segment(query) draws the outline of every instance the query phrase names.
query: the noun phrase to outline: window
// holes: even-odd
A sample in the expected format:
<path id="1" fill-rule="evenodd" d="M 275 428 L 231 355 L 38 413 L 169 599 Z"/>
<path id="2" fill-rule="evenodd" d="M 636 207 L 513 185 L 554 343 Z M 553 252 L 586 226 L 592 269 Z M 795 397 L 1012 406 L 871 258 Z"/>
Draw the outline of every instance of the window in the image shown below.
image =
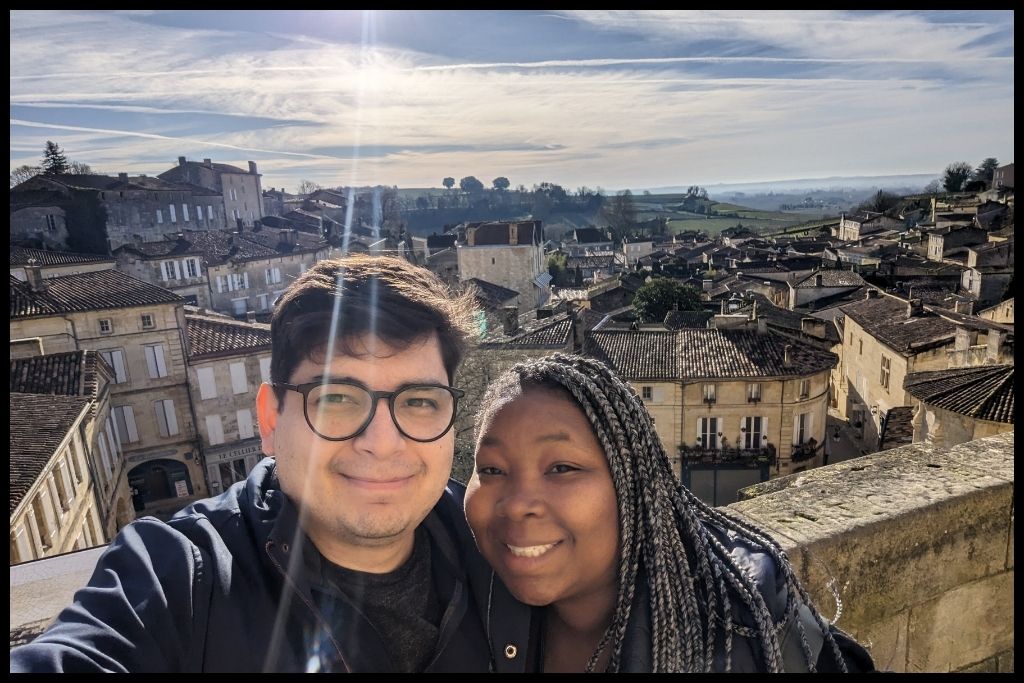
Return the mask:
<path id="1" fill-rule="evenodd" d="M 70 486 L 65 484 L 59 470 L 55 470 L 48 475 L 48 480 L 47 485 L 52 485 L 56 493 L 56 498 L 61 512 L 66 514 L 70 509 L 71 498 L 70 495 Z"/>
<path id="2" fill-rule="evenodd" d="M 201 400 L 216 398 L 217 392 L 214 373 L 214 369 L 210 367 L 205 367 L 197 369 L 197 376 L 199 383 Z"/>
<path id="3" fill-rule="evenodd" d="M 800 381 L 799 386 L 799 399 L 803 400 L 809 398 L 810 388 L 810 380 L 805 379 Z"/>
<path id="4" fill-rule="evenodd" d="M 859 355 L 862 355 L 863 353 L 863 339 L 859 340 Z"/>
<path id="5" fill-rule="evenodd" d="M 642 386 L 641 390 L 642 400 L 649 401 L 653 400 L 653 386 Z"/>
<path id="6" fill-rule="evenodd" d="M 144 347 L 150 378 L 154 379 L 161 378 L 168 376 L 168 372 L 164 357 L 163 345 L 159 344 L 155 345 L 149 345 Z"/>
<path id="7" fill-rule="evenodd" d="M 82 448 L 80 441 L 76 435 L 72 445 L 68 453 L 68 457 L 71 463 L 74 476 L 74 484 L 80 484 L 83 480 L 83 465 L 81 456 Z"/>
<path id="8" fill-rule="evenodd" d="M 121 443 L 132 443 L 140 441 L 135 420 L 132 406 L 126 405 L 111 407 L 115 417 L 115 422 L 118 438 Z"/>
<path id="9" fill-rule="evenodd" d="M 234 315 L 241 316 L 246 314 L 247 310 L 247 303 L 248 299 L 245 297 L 232 300 L 232 310 Z"/>
<path id="10" fill-rule="evenodd" d="M 101 350 L 99 353 L 114 371 L 113 383 L 118 384 L 123 383 L 128 381 L 124 359 L 124 352 L 120 349 L 114 349 L 112 350 Z"/>
<path id="11" fill-rule="evenodd" d="M 249 409 L 237 410 L 237 419 L 239 439 L 249 439 L 253 438 L 254 434 L 252 415 Z"/>
<path id="12" fill-rule="evenodd" d="M 182 218 L 183 222 L 189 222 L 188 205 L 183 202 L 181 206 L 182 210 Z"/>
<path id="13" fill-rule="evenodd" d="M 210 445 L 217 445 L 224 442 L 223 430 L 220 415 L 208 415 L 206 419 L 207 432 Z"/>
<path id="14" fill-rule="evenodd" d="M 108 479 L 112 476 L 113 470 L 110 454 L 107 444 L 107 440 L 106 435 L 102 432 L 100 432 L 98 441 L 104 473 Z"/>
<path id="15" fill-rule="evenodd" d="M 180 279 L 180 271 L 177 262 L 171 260 L 161 262 L 161 276 L 164 281 Z"/>
<path id="16" fill-rule="evenodd" d="M 261 311 L 269 311 L 269 294 L 261 294 L 257 296 L 257 309 Z"/>
<path id="17" fill-rule="evenodd" d="M 760 416 L 745 417 L 741 421 L 741 433 L 742 447 L 746 449 L 751 449 L 762 448 L 767 440 L 765 436 L 766 429 L 765 425 L 766 419 Z"/>
<path id="18" fill-rule="evenodd" d="M 108 334 L 112 333 L 112 321 L 109 319 L 99 319 L 99 330 L 101 334 Z"/>
<path id="19" fill-rule="evenodd" d="M 175 208 L 173 204 L 169 204 L 169 211 L 170 223 L 176 223 L 176 217 Z"/>
<path id="20" fill-rule="evenodd" d="M 794 445 L 804 444 L 811 436 L 812 420 L 812 413 L 802 413 L 796 416 L 794 424 Z"/>
<path id="21" fill-rule="evenodd" d="M 155 322 L 152 314 L 141 314 L 141 320 L 143 329 L 151 329 L 155 327 Z"/>
<path id="22" fill-rule="evenodd" d="M 196 258 L 189 258 L 184 261 L 186 277 L 191 278 L 199 277 L 200 273 L 199 264 L 199 260 Z"/>
<path id="23" fill-rule="evenodd" d="M 714 449 L 718 448 L 719 428 L 719 421 L 717 417 L 704 417 L 698 419 L 698 429 L 700 436 L 700 440 L 699 444 L 706 449 Z"/>
<path id="24" fill-rule="evenodd" d="M 157 400 L 154 404 L 159 433 L 161 437 L 167 437 L 177 435 L 179 432 L 173 400 L 165 399 L 167 400 Z"/>
<path id="25" fill-rule="evenodd" d="M 197 221 L 202 221 L 203 219 L 202 205 L 196 205 L 196 209 Z"/>
<path id="26" fill-rule="evenodd" d="M 232 201 L 237 201 L 237 196 L 236 192 L 234 188 L 230 188 L 230 193 Z M 236 219 L 237 217 L 237 208 L 236 211 Z"/>
<path id="27" fill-rule="evenodd" d="M 716 403 L 716 384 L 704 384 L 702 387 L 702 392 L 703 402 L 708 403 Z"/>
<path id="28" fill-rule="evenodd" d="M 881 364 L 880 383 L 883 389 L 889 390 L 889 388 L 891 369 L 891 359 L 885 356 L 881 356 Z"/>
<path id="29" fill-rule="evenodd" d="M 36 497 L 33 504 L 33 509 L 43 551 L 48 550 L 52 547 L 52 538 L 55 534 L 57 529 L 56 519 L 51 500 L 49 489 L 44 487 Z"/>
<path id="30" fill-rule="evenodd" d="M 57 228 L 56 225 L 55 216 L 51 214 L 47 214 L 46 216 L 47 230 L 50 232 L 56 232 Z"/>
<path id="31" fill-rule="evenodd" d="M 163 224 L 163 214 L 161 209 L 157 209 L 156 211 L 156 215 L 157 223 L 159 224 Z"/>
<path id="32" fill-rule="evenodd" d="M 269 357 L 259 358 L 260 371 L 261 373 L 261 381 L 269 383 L 270 381 L 270 372 L 271 358 Z"/>
<path id="33" fill-rule="evenodd" d="M 11 538 L 12 564 L 24 562 L 34 559 L 30 540 L 24 524 L 19 524 L 12 532 Z"/>
<path id="34" fill-rule="evenodd" d="M 275 267 L 266 270 L 265 272 L 266 284 L 269 285 L 273 284 L 277 284 L 281 282 L 281 275 L 280 268 Z"/>
<path id="35" fill-rule="evenodd" d="M 747 385 L 747 398 L 748 402 L 759 402 L 761 399 L 761 383 L 751 383 Z"/>
<path id="36" fill-rule="evenodd" d="M 246 375 L 244 362 L 236 362 L 230 364 L 230 372 L 232 385 L 232 389 L 234 394 L 248 393 L 248 385 Z"/>
<path id="37" fill-rule="evenodd" d="M 207 215 L 209 220 L 213 220 L 213 215 L 212 206 L 208 205 L 207 208 Z"/>

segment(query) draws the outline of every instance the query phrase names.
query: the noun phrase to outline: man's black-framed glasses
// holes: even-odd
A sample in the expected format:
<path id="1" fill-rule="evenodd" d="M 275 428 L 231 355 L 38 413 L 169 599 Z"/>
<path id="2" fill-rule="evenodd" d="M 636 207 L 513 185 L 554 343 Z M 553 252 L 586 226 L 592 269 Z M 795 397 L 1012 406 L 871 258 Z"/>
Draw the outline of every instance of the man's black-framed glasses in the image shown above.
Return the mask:
<path id="1" fill-rule="evenodd" d="M 386 399 L 393 422 L 402 435 L 416 442 L 430 442 L 438 440 L 450 430 L 454 422 L 458 400 L 465 392 L 456 388 L 438 384 L 406 384 L 392 392 L 371 390 L 361 384 L 346 382 L 312 382 L 298 385 L 272 381 L 271 386 L 298 392 L 303 395 L 305 418 L 311 429 L 321 438 L 331 441 L 342 441 L 355 438 L 365 430 L 374 418 L 379 400 Z"/>

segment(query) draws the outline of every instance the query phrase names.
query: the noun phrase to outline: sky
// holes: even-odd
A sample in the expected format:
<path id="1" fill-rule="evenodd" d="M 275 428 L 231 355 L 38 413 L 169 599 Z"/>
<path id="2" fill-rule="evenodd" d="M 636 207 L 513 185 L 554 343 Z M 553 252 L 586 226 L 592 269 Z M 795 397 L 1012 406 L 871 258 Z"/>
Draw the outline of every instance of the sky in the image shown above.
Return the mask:
<path id="1" fill-rule="evenodd" d="M 403 187 L 440 187 L 444 177 L 508 178 L 513 186 L 553 182 L 572 190 L 582 187 L 611 189 L 720 184 L 817 177 L 940 173 L 952 161 L 1014 160 L 1013 11 L 390 11 L 15 11 L 10 12 L 10 167 L 39 163 L 46 140 L 57 141 L 70 159 L 90 164 L 96 172 L 156 175 L 176 165 L 178 156 L 238 165 L 256 160 L 264 186 L 294 190 L 303 178 L 325 186 L 382 184 Z"/>

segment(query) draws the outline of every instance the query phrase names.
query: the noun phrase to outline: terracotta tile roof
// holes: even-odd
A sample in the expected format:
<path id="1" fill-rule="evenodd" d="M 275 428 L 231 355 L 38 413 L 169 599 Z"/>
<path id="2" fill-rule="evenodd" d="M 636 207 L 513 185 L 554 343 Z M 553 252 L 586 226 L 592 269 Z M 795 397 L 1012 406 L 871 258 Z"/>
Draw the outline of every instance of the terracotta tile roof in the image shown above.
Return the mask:
<path id="1" fill-rule="evenodd" d="M 856 322 L 869 334 L 898 352 L 909 353 L 916 347 L 942 344 L 950 341 L 954 338 L 956 325 L 944 318 L 926 311 L 921 316 L 907 317 L 907 302 L 881 293 L 877 298 L 866 298 L 861 301 L 842 306 L 840 311 Z"/>
<path id="2" fill-rule="evenodd" d="M 318 236 L 297 231 L 293 233 L 295 245 L 286 243 L 277 229 L 264 229 L 258 232 L 246 231 L 240 234 L 228 231 L 214 230 L 184 230 L 177 238 L 154 242 L 137 242 L 120 246 L 116 251 L 128 251 L 149 259 L 158 259 L 182 255 L 200 255 L 211 265 L 222 265 L 230 260 L 235 262 L 273 258 L 296 251 L 312 251 L 325 247 L 327 243 Z"/>
<path id="3" fill-rule="evenodd" d="M 513 335 L 505 335 L 501 328 L 492 329 L 480 341 L 479 347 L 489 349 L 507 348 L 522 349 L 547 349 L 554 348 L 563 349 L 567 347 L 572 331 L 572 322 L 567 312 L 547 319 L 520 321 L 520 327 Z"/>
<path id="4" fill-rule="evenodd" d="M 627 378 L 678 380 L 701 378 L 734 379 L 757 377 L 803 376 L 833 367 L 839 360 L 834 354 L 775 335 L 744 331 L 709 329 L 685 329 L 676 331 L 589 331 L 584 347 L 585 353 L 606 362 Z M 784 366 L 784 348 L 790 345 L 791 363 Z"/>
<path id="5" fill-rule="evenodd" d="M 715 315 L 710 311 L 680 311 L 674 310 L 669 312 L 664 320 L 664 324 L 667 329 L 672 330 L 687 328 L 695 328 L 699 329 L 708 327 L 708 321 Z"/>
<path id="6" fill-rule="evenodd" d="M 928 372 L 920 372 L 907 375 L 903 386 L 906 391 L 923 402 L 963 415 L 983 420 L 1014 424 L 1014 365 L 996 365 Z"/>
<path id="7" fill-rule="evenodd" d="M 196 359 L 217 355 L 229 355 L 270 348 L 271 344 L 270 324 L 251 323 L 190 314 L 186 314 L 186 324 L 189 341 L 189 359 Z"/>
<path id="8" fill-rule="evenodd" d="M 540 221 L 524 221 L 520 222 L 496 222 L 479 224 L 467 230 L 467 234 L 471 236 L 473 246 L 502 245 L 510 245 L 509 235 L 511 231 L 515 231 L 517 245 L 541 244 L 543 240 L 543 234 Z"/>
<path id="9" fill-rule="evenodd" d="M 572 256 L 566 257 L 566 267 L 572 269 L 577 267 L 584 268 L 611 268 L 614 264 L 614 255 L 610 254 L 606 255 Z"/>
<path id="10" fill-rule="evenodd" d="M 820 287 L 858 287 L 862 286 L 866 283 L 858 273 L 848 270 L 824 269 L 811 274 L 800 280 L 792 285 L 796 288 L 813 288 L 818 286 L 816 283 L 816 277 L 820 275 L 822 281 Z"/>
<path id="11" fill-rule="evenodd" d="M 173 304 L 183 302 L 183 298 L 170 291 L 136 279 L 119 271 L 112 269 L 45 279 L 46 289 L 41 292 L 33 292 L 26 283 L 22 283 L 12 276 L 10 282 L 11 319 L 49 314 L 112 309 L 162 304 Z"/>
<path id="12" fill-rule="evenodd" d="M 112 257 L 94 254 L 54 251 L 22 247 L 10 245 L 10 266 L 26 266 L 30 259 L 35 259 L 40 266 L 54 266 L 84 264 L 107 262 L 112 263 L 116 260 Z"/>
<path id="13" fill-rule="evenodd" d="M 17 393 L 11 392 L 10 397 L 9 450 L 10 512 L 14 512 L 81 414 L 92 402 L 90 398 Z"/>
<path id="14" fill-rule="evenodd" d="M 611 242 L 610 238 L 603 234 L 597 228 L 578 228 L 574 230 L 574 238 L 578 244 L 601 243 Z"/>
<path id="15" fill-rule="evenodd" d="M 41 355 L 10 360 L 10 392 L 30 394 L 48 394 L 72 396 L 85 396 L 96 398 L 98 391 L 98 372 L 103 368 L 109 376 L 110 369 L 96 351 L 86 350 L 78 350 L 69 352 Z"/>
<path id="16" fill-rule="evenodd" d="M 886 450 L 913 443 L 913 422 L 914 408 L 910 406 L 898 406 L 890 409 L 886 412 L 880 437 L 880 450 Z"/>

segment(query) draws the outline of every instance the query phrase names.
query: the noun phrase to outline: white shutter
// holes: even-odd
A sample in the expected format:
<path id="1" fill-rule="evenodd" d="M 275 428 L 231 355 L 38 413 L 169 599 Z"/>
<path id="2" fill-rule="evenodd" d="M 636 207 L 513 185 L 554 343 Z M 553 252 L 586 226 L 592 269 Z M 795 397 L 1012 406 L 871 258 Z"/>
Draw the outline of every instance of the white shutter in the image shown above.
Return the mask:
<path id="1" fill-rule="evenodd" d="M 237 420 L 239 436 L 239 439 L 249 439 L 254 437 L 252 415 L 250 409 L 237 410 Z"/>
<path id="2" fill-rule="evenodd" d="M 75 489 L 67 461 L 65 460 L 61 460 L 59 468 L 63 487 L 68 499 L 69 503 L 75 499 Z"/>
<path id="3" fill-rule="evenodd" d="M 216 276 L 217 289 L 218 293 L 223 293 L 224 289 L 224 280 L 223 276 Z"/>
<path id="4" fill-rule="evenodd" d="M 163 349 L 162 345 L 153 345 L 144 347 L 149 371 L 149 376 L 154 379 L 168 376 L 167 370 L 164 358 Z"/>
<path id="5" fill-rule="evenodd" d="M 202 205 L 196 205 L 196 206 L 197 221 L 202 221 L 203 219 Z"/>
<path id="6" fill-rule="evenodd" d="M 52 545 L 51 539 L 55 535 L 57 530 L 56 515 L 54 507 L 55 503 L 52 499 L 48 486 L 42 488 L 38 497 L 38 500 L 43 512 L 47 529 L 41 531 L 41 535 L 44 536 L 44 544 L 48 547 Z"/>
<path id="7" fill-rule="evenodd" d="M 245 366 L 243 362 L 237 362 L 230 365 L 230 370 L 232 385 L 233 394 L 247 393 L 248 389 L 247 380 L 245 370 Z"/>
<path id="8" fill-rule="evenodd" d="M 211 220 L 213 219 L 213 215 L 212 206 L 208 205 L 207 207 L 207 211 L 208 219 Z"/>
<path id="9" fill-rule="evenodd" d="M 224 442 L 221 420 L 220 415 L 208 415 L 206 418 L 207 434 L 211 445 L 217 445 Z"/>
<path id="10" fill-rule="evenodd" d="M 158 432 L 161 437 L 165 437 L 169 436 L 168 425 L 167 423 L 163 400 L 159 400 L 154 403 L 154 409 L 158 427 Z"/>
<path id="11" fill-rule="evenodd" d="M 265 276 L 266 284 L 268 285 L 272 284 L 271 277 L 271 272 L 269 269 L 265 270 Z"/>
<path id="12" fill-rule="evenodd" d="M 243 281 L 243 288 L 248 290 L 249 286 L 248 273 L 244 272 L 242 275 Z"/>
<path id="13" fill-rule="evenodd" d="M 173 400 L 168 399 L 163 401 L 164 411 L 165 411 L 168 433 L 171 436 L 179 434 L 179 430 L 176 416 L 176 412 Z"/>
<path id="14" fill-rule="evenodd" d="M 27 533 L 24 524 L 20 524 L 16 527 L 15 536 L 15 546 L 18 557 L 17 562 L 24 562 L 35 559 L 28 533 Z"/>
<path id="15" fill-rule="evenodd" d="M 176 215 L 175 208 L 173 204 L 169 204 L 169 210 L 170 222 L 175 224 L 176 220 Z"/>
<path id="16" fill-rule="evenodd" d="M 203 400 L 215 398 L 217 395 L 216 384 L 214 374 L 214 369 L 210 367 L 205 367 L 197 369 L 197 376 L 200 387 L 200 396 Z"/>
<path id="17" fill-rule="evenodd" d="M 182 262 L 176 261 L 172 261 L 175 272 L 175 279 L 183 279 L 182 272 L 183 274 L 183 266 Z"/>
<path id="18" fill-rule="evenodd" d="M 122 443 L 120 439 L 120 434 L 116 428 L 116 421 L 118 416 L 116 412 L 116 406 L 106 420 L 105 430 L 111 447 L 111 452 L 112 456 L 118 454 L 122 449 Z"/>
<path id="19" fill-rule="evenodd" d="M 805 433 L 806 437 L 805 441 L 809 440 L 814 434 L 813 430 L 814 422 L 814 413 L 809 410 L 805 423 Z"/>
<path id="20" fill-rule="evenodd" d="M 139 436 L 134 416 L 133 408 L 130 406 L 123 406 L 122 409 L 127 430 L 128 438 L 128 442 L 136 442 L 139 440 Z"/>
<path id="21" fill-rule="evenodd" d="M 165 281 L 169 280 L 166 266 L 167 262 L 160 262 L 161 280 Z"/>
<path id="22" fill-rule="evenodd" d="M 189 222 L 188 206 L 186 203 L 182 203 L 182 210 L 183 222 Z"/>
<path id="23" fill-rule="evenodd" d="M 104 473 L 109 477 L 112 470 L 111 462 L 106 440 L 106 433 L 100 431 L 98 441 Z"/>
<path id="24" fill-rule="evenodd" d="M 763 438 L 760 439 L 760 443 L 757 444 L 753 447 L 758 448 L 763 447 L 772 442 L 771 438 L 768 431 L 768 424 L 767 417 L 761 417 L 761 429 L 762 437 L 766 436 L 770 437 L 766 440 Z"/>
<path id="25" fill-rule="evenodd" d="M 793 428 L 792 443 L 794 446 L 799 444 L 799 414 L 795 414 L 793 421 Z"/>
<path id="26" fill-rule="evenodd" d="M 268 383 L 271 381 L 270 376 L 271 358 L 269 357 L 259 358 L 259 362 L 262 381 Z"/>

